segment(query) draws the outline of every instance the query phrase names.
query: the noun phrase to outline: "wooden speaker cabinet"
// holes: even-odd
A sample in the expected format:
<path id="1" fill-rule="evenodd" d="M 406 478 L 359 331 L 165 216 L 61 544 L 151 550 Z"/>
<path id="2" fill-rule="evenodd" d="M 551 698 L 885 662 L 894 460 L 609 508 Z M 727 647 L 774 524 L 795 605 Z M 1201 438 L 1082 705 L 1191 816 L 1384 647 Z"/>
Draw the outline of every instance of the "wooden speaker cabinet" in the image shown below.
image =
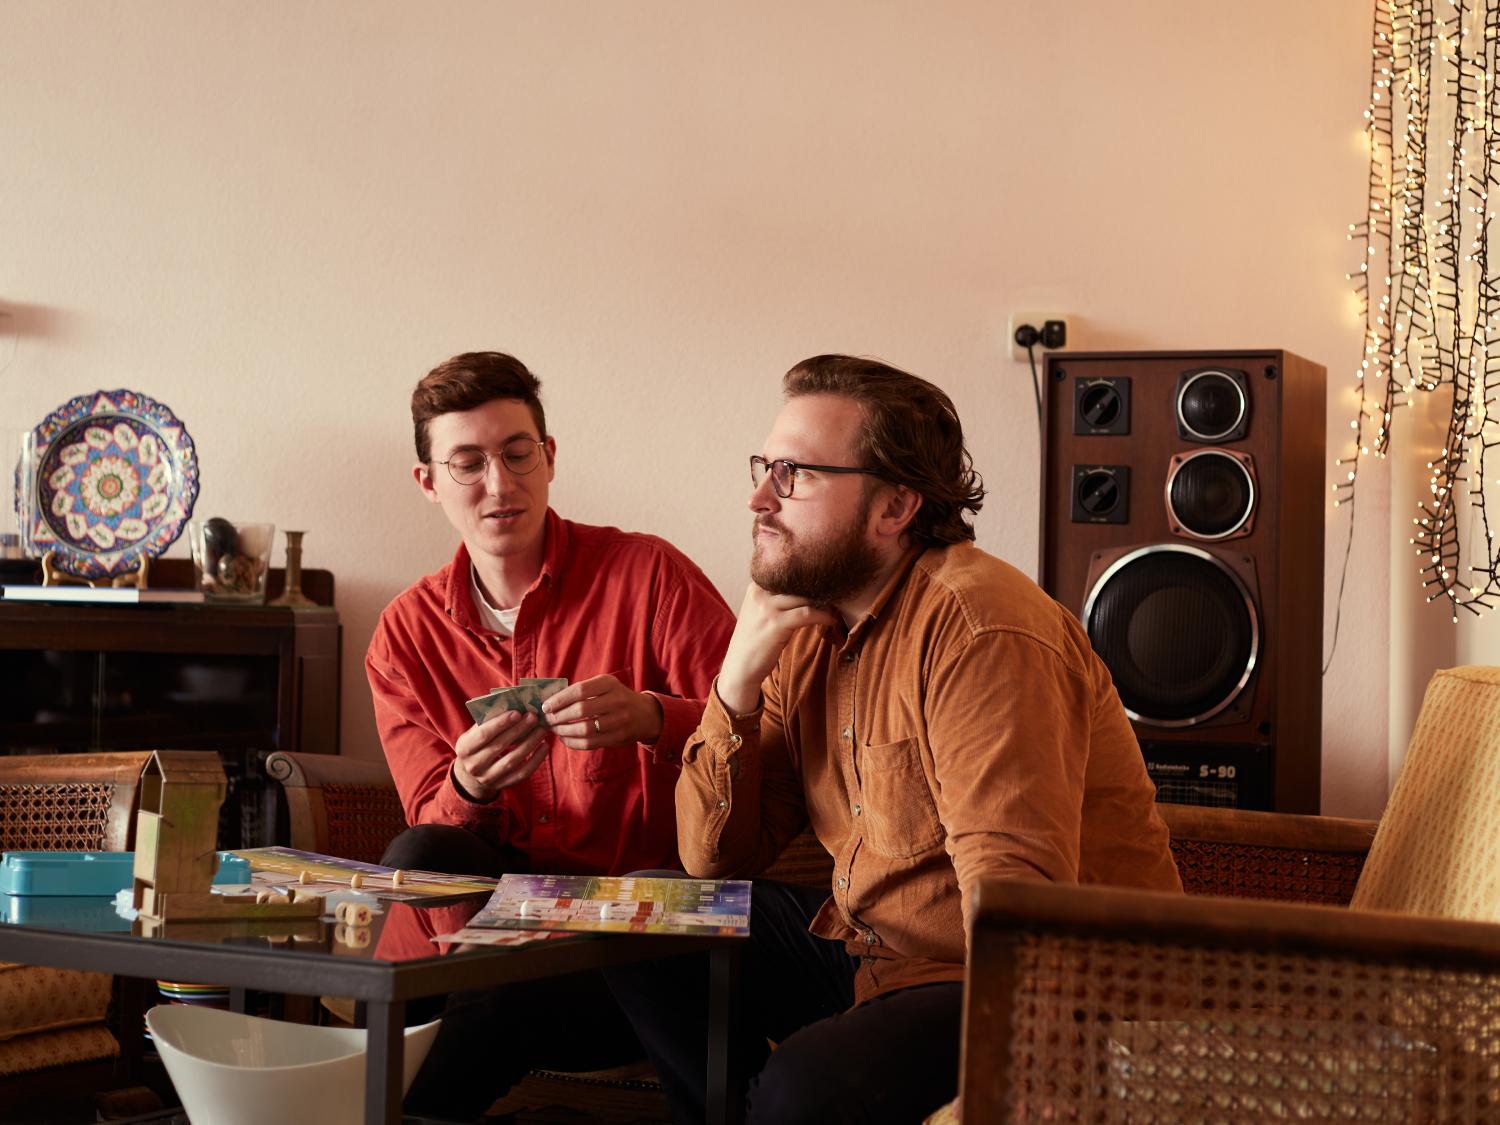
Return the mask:
<path id="1" fill-rule="evenodd" d="M 1133 722 L 1160 800 L 1317 814 L 1320 794 L 1326 373 L 1322 367 L 1283 350 L 1255 351 L 1060 353 L 1047 357 L 1045 380 L 1041 585 L 1080 618 L 1111 673 Z"/>

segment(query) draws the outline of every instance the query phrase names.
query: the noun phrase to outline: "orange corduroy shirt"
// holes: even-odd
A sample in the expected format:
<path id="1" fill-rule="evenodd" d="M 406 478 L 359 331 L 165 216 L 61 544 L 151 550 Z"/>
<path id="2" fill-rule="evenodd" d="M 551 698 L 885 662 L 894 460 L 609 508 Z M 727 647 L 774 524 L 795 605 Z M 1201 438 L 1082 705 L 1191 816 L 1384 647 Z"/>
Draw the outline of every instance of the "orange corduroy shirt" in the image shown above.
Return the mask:
<path id="1" fill-rule="evenodd" d="M 1108 674 L 1077 620 L 1016 569 L 968 543 L 910 553 L 856 626 L 799 630 L 763 686 L 761 710 L 733 717 L 713 693 L 698 729 L 687 741 L 676 796 L 680 854 L 689 873 L 702 877 L 744 876 L 762 871 L 808 823 L 835 860 L 831 897 L 809 927 L 816 935 L 844 941 L 860 962 L 854 986 L 858 1002 L 899 988 L 963 978 L 965 894 L 980 877 L 1024 878 L 1176 890 L 1182 889 L 1137 741 Z"/>

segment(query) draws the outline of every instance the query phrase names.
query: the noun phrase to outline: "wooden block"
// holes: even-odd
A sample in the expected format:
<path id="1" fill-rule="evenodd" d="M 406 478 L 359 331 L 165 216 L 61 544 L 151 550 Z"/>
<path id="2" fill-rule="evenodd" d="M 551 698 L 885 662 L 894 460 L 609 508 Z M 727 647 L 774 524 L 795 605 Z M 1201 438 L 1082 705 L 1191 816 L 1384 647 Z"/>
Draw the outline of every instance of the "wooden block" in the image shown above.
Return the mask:
<path id="1" fill-rule="evenodd" d="M 141 915 L 159 919 L 204 920 L 269 919 L 290 920 L 320 917 L 323 911 L 323 898 L 317 895 L 310 895 L 291 901 L 276 895 L 269 901 L 259 901 L 259 894 L 226 895 L 222 894 L 180 892 L 160 893 L 148 887 Z"/>

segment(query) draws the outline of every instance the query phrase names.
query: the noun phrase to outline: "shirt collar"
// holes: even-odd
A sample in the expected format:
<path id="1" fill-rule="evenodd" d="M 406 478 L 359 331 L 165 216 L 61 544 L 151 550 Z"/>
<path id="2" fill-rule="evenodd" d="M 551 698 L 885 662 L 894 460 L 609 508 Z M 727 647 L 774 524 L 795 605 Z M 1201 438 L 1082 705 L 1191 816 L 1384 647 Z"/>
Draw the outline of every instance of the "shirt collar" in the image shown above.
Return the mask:
<path id="1" fill-rule="evenodd" d="M 472 558 L 461 539 L 448 571 L 444 593 L 446 612 L 454 623 L 473 632 L 491 631 L 476 606 L 471 588 Z M 539 588 L 551 586 L 560 580 L 567 566 L 572 538 L 570 523 L 560 518 L 550 506 L 546 512 L 544 558 L 540 573 L 523 599 Z"/>
<path id="2" fill-rule="evenodd" d="M 836 644 L 856 642 L 859 636 L 870 627 L 869 623 L 879 617 L 888 604 L 905 584 L 915 563 L 926 551 L 926 547 L 912 546 L 907 548 L 893 571 L 872 602 L 867 612 L 849 631 L 846 638 L 840 635 L 843 629 L 836 629 L 831 635 Z"/>

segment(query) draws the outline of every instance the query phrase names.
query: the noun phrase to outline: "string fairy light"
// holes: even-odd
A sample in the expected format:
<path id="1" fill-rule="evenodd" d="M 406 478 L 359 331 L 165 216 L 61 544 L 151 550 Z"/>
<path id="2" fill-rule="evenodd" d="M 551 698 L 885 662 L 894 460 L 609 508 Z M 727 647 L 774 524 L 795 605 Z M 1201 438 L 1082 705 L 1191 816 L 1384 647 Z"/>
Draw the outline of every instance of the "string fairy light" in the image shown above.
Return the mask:
<path id="1" fill-rule="evenodd" d="M 1448 389 L 1452 397 L 1443 450 L 1429 465 L 1428 495 L 1419 505 L 1410 542 L 1421 562 L 1419 574 L 1429 602 L 1445 600 L 1456 623 L 1460 608 L 1476 614 L 1500 604 L 1500 564 L 1486 507 L 1484 481 L 1500 479 L 1489 459 L 1500 438 L 1500 262 L 1492 269 L 1487 236 L 1495 217 L 1488 191 L 1500 183 L 1495 157 L 1500 141 L 1500 0 L 1376 0 L 1369 105 L 1364 114 L 1369 163 L 1366 219 L 1348 227 L 1348 240 L 1362 244 L 1358 270 L 1349 274 L 1364 322 L 1363 353 L 1354 375 L 1357 404 L 1351 424 L 1352 453 L 1338 457 L 1332 504 L 1352 507 L 1359 469 L 1369 457 L 1385 458 L 1398 407 L 1415 405 L 1417 394 Z"/>

